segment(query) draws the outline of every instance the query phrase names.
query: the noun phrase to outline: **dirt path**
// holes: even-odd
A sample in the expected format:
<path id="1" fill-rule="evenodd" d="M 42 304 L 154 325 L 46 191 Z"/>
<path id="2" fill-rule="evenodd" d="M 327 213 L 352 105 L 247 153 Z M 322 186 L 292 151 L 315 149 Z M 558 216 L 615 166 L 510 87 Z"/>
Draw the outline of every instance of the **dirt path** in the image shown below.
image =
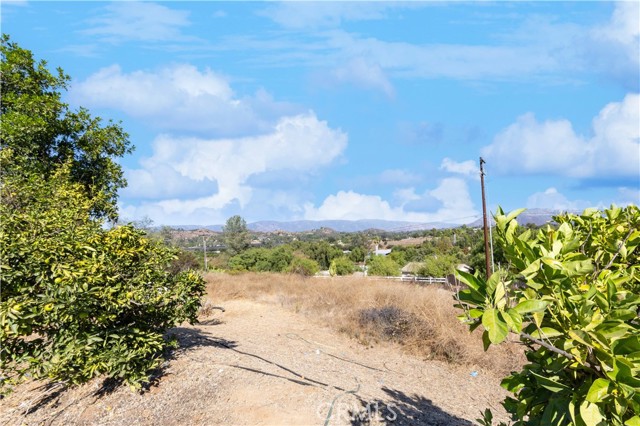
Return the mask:
<path id="1" fill-rule="evenodd" d="M 472 375 L 471 371 L 439 362 L 428 362 L 403 354 L 391 345 L 368 348 L 327 328 L 319 327 L 303 316 L 273 305 L 244 300 L 225 302 L 226 311 L 194 327 L 182 327 L 175 330 L 184 348 L 165 366 L 165 374 L 149 392 L 141 395 L 122 387 L 108 391 L 99 380 L 61 394 L 36 388 L 36 384 L 25 385 L 0 402 L 0 424 L 18 424 L 181 425 L 321 425 L 370 424 L 425 425 L 468 425 L 488 406 L 502 419 L 499 402 L 504 396 L 498 379 L 483 371 Z M 36 406 L 38 399 L 46 394 L 52 396 L 46 403 Z"/>

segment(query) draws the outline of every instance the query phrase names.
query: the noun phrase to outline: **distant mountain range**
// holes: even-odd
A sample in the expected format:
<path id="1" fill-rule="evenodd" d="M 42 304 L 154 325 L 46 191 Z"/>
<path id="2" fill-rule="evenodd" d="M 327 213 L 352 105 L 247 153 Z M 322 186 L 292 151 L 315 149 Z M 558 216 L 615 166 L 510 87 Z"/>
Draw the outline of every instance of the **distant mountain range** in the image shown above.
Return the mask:
<path id="1" fill-rule="evenodd" d="M 559 214 L 564 212 L 559 210 L 541 209 L 527 209 L 517 217 L 517 220 L 520 225 L 525 225 L 530 223 L 535 225 L 540 226 L 552 221 L 552 217 Z M 483 227 L 483 222 L 482 218 L 467 225 L 467 226 L 472 227 Z M 571 213 L 575 213 L 579 214 L 581 212 L 575 211 L 568 211 Z"/>
<path id="2" fill-rule="evenodd" d="M 462 225 L 439 222 L 422 223 L 399 221 L 375 220 L 333 220 L 315 221 L 305 220 L 281 222 L 277 221 L 260 221 L 247 224 L 250 230 L 258 232 L 274 232 L 278 231 L 289 232 L 306 232 L 326 228 L 339 232 L 358 232 L 368 230 L 378 230 L 392 232 L 407 232 L 432 229 L 439 229 L 454 228 Z M 520 224 L 532 223 L 539 226 L 551 221 L 553 216 L 560 213 L 560 211 L 544 209 L 530 209 L 522 213 L 517 219 Z M 224 225 L 199 226 L 195 225 L 179 225 L 172 228 L 185 230 L 204 229 L 221 232 Z M 466 225 L 472 227 L 481 227 L 483 223 L 482 218 Z"/>

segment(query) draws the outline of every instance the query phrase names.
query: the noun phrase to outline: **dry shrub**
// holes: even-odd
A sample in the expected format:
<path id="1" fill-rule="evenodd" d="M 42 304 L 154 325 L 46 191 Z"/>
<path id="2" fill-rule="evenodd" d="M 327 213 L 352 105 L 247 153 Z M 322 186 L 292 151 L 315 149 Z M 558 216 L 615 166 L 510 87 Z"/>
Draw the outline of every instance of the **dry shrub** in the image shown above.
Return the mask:
<path id="1" fill-rule="evenodd" d="M 417 320 L 413 315 L 393 305 L 389 305 L 379 308 L 369 308 L 358 311 L 358 322 L 361 328 L 368 331 L 384 340 L 388 340 L 401 342 L 408 337 Z"/>
<path id="2" fill-rule="evenodd" d="M 524 359 L 521 348 L 515 342 L 491 347 L 488 352 L 484 352 L 479 330 L 470 334 L 465 326 L 458 321 L 457 316 L 460 312 L 454 306 L 453 293 L 445 288 L 361 277 L 342 277 L 324 278 L 302 277 L 295 275 L 263 273 L 245 273 L 232 276 L 224 274 L 210 274 L 206 275 L 208 296 L 217 303 L 223 304 L 225 300 L 240 299 L 250 299 L 279 305 L 317 320 L 366 344 L 378 341 L 389 341 L 399 344 L 408 352 L 425 358 L 442 360 L 475 368 L 484 368 L 503 374 L 519 368 Z"/>

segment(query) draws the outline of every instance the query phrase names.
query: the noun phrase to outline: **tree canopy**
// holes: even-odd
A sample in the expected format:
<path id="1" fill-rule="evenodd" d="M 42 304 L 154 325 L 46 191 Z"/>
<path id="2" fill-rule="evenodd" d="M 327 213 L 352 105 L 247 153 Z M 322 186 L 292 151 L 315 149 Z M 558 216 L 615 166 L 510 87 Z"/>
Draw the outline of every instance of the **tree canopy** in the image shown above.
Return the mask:
<path id="1" fill-rule="evenodd" d="M 55 73 L 50 72 L 44 60 L 36 61 L 32 53 L 11 41 L 8 35 L 3 35 L 0 46 L 0 91 L 2 95 L 0 129 L 2 149 L 11 148 L 14 153 L 13 161 L 4 165 L 3 173 L 10 173 L 16 168 L 32 170 L 45 178 L 54 174 L 59 167 L 66 163 L 70 164 L 69 179 L 80 184 L 89 198 L 101 201 L 92 204 L 93 214 L 113 219 L 117 217 L 116 202 L 118 189 L 126 185 L 122 169 L 115 159 L 131 152 L 133 148 L 126 133 L 121 126 L 110 121 L 105 125 L 99 117 L 94 117 L 84 108 L 73 111 L 62 100 L 63 92 L 67 89 L 70 78 L 60 67 Z"/>
<path id="2" fill-rule="evenodd" d="M 175 252 L 158 241 L 149 240 L 144 231 L 127 225 L 106 229 L 103 219 L 116 217 L 117 189 L 125 185 L 121 169 L 113 159 L 131 150 L 126 135 L 118 125 L 110 124 L 104 127 L 84 109 L 72 113 L 62 101 L 60 90 L 65 89 L 69 78 L 59 69 L 56 76 L 48 72 L 44 60 L 36 64 L 31 53 L 2 37 L 1 87 L 2 93 L 0 167 L 0 291 L 0 387 L 13 383 L 28 375 L 34 378 L 55 380 L 67 384 L 82 383 L 102 373 L 138 388 L 161 363 L 164 350 L 173 343 L 166 336 L 166 329 L 184 321 L 195 322 L 204 288 L 204 280 L 194 272 L 174 267 Z"/>
<path id="3" fill-rule="evenodd" d="M 224 241 L 227 247 L 227 252 L 230 256 L 234 256 L 246 250 L 250 245 L 251 239 L 246 222 L 241 216 L 236 215 L 229 218 L 223 228 Z"/>
<path id="4" fill-rule="evenodd" d="M 510 332 L 515 333 L 524 345 L 528 362 L 520 372 L 514 372 L 502 381 L 502 386 L 514 394 L 502 403 L 517 425 L 640 425 L 640 259 L 640 211 L 636 205 L 623 208 L 614 206 L 604 211 L 589 208 L 579 215 L 565 214 L 555 217 L 557 228 L 548 226 L 535 232 L 518 226 L 516 218 L 521 211 L 504 214 L 500 209 L 496 216 L 498 243 L 502 246 L 507 263 L 487 280 L 461 271 L 457 272 L 459 279 L 470 287 L 458 293 L 458 306 L 465 311 L 461 318 L 473 329 L 482 325 L 485 348 L 505 341 Z M 487 410 L 482 423 L 490 425 L 491 413 Z"/>

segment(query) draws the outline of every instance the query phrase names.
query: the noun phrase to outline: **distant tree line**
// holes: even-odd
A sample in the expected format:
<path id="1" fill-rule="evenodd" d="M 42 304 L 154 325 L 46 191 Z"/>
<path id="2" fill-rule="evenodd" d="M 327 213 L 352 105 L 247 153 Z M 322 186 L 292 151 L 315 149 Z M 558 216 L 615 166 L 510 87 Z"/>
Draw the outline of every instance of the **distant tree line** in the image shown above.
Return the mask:
<path id="1" fill-rule="evenodd" d="M 416 273 L 421 276 L 442 277 L 452 274 L 457 265 L 465 264 L 485 274 L 485 260 L 483 234 L 480 229 L 463 226 L 457 228 L 404 232 L 388 232 L 371 230 L 351 233 L 322 230 L 294 233 L 262 233 L 248 230 L 245 220 L 240 216 L 232 216 L 227 221 L 222 232 L 209 239 L 208 247 L 217 247 L 213 253 L 208 253 L 209 267 L 217 270 L 263 272 L 301 272 L 312 274 L 318 271 L 328 271 L 333 275 L 349 275 L 366 267 L 369 275 L 382 275 L 389 276 L 400 275 L 401 268 L 411 262 L 419 263 Z M 180 238 L 174 237 L 177 232 L 166 226 L 156 230 L 147 229 L 151 235 L 169 245 L 183 249 L 174 263 L 176 268 L 196 267 L 203 268 L 202 237 Z M 494 249 L 493 258 L 496 267 L 505 262 L 502 248 L 496 245 Z M 391 248 L 389 256 L 371 256 L 376 246 Z M 422 242 L 412 245 L 393 245 L 406 238 L 420 238 Z"/>

